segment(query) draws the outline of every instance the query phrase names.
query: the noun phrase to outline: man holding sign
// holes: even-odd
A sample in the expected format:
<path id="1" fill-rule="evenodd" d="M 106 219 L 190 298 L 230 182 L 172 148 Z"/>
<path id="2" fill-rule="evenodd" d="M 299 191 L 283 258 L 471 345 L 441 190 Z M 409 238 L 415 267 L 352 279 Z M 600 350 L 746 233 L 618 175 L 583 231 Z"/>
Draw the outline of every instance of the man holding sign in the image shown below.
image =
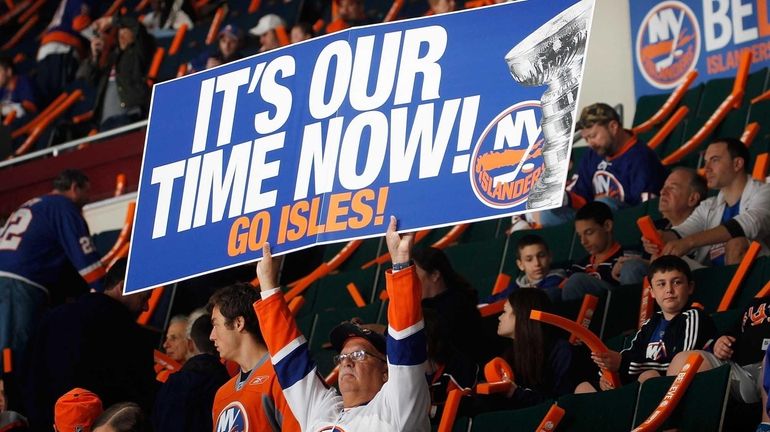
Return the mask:
<path id="1" fill-rule="evenodd" d="M 413 233 L 400 235 L 396 232 L 397 220 L 392 216 L 385 237 L 393 262 L 393 270 L 386 272 L 386 285 L 391 303 L 388 309 L 389 328 L 386 338 L 387 360 L 373 338 L 364 333 L 350 332 L 347 337 L 333 338 L 342 340 L 340 354 L 334 360 L 340 364 L 339 382 L 340 392 L 328 387 L 318 374 L 309 352 L 307 341 L 299 332 L 277 285 L 278 265 L 273 262 L 269 244 L 264 245 L 262 258 L 257 267 L 263 301 L 255 302 L 255 308 L 277 376 L 289 405 L 303 431 L 342 430 L 410 431 L 428 431 L 430 427 L 428 417 L 429 395 L 424 373 L 426 346 L 420 303 L 421 291 L 418 285 L 415 268 L 411 261 L 411 250 L 414 239 Z M 336 328 L 332 335 L 339 333 Z"/>

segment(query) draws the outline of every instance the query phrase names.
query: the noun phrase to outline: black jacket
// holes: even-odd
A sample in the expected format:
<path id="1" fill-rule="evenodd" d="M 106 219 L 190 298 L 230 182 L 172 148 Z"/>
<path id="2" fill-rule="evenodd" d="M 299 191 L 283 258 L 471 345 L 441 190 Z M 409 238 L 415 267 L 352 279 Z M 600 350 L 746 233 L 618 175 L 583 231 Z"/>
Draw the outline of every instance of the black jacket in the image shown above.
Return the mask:
<path id="1" fill-rule="evenodd" d="M 161 387 L 158 393 L 153 414 L 153 426 L 156 431 L 171 432 L 209 432 L 213 430 L 212 417 L 212 410 L 214 398 L 218 389 L 230 379 L 225 368 L 216 356 L 204 353 L 190 358 L 179 371 L 170 375 L 167 381 Z"/>

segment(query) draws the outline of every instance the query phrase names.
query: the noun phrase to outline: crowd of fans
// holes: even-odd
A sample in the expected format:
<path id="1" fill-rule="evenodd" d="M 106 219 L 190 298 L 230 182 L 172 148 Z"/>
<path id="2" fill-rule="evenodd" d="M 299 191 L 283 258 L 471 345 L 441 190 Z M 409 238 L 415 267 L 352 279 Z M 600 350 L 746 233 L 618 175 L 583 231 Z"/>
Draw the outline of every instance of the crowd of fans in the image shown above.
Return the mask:
<path id="1" fill-rule="evenodd" d="M 548 242 L 533 230 L 511 246 L 519 275 L 502 291 L 483 299 L 442 250 L 414 245 L 414 234 L 399 234 L 393 217 L 384 237 L 392 262 L 385 275 L 388 296 L 387 327 L 354 319 L 336 326 L 328 336 L 338 373 L 335 389 L 322 377 L 279 289 L 279 264 L 266 244 L 257 271 L 259 290 L 244 282 L 222 287 L 189 314 L 175 316 L 166 322 L 161 345 L 159 335 L 136 321 L 147 308 L 149 292 L 123 296 L 126 259 L 103 265 L 79 209 L 88 201 L 89 179 L 82 171 L 66 170 L 57 177 L 49 194 L 31 199 L 11 215 L 0 233 L 0 347 L 12 349 L 14 371 L 0 379 L 0 430 L 91 431 L 329 430 L 426 430 L 440 421 L 449 390 L 460 389 L 472 393 L 489 361 L 500 356 L 512 369 L 505 392 L 462 398 L 459 413 L 470 416 L 489 411 L 529 407 L 566 394 L 610 391 L 617 386 L 607 376 L 617 373 L 620 385 L 678 373 L 691 351 L 703 353 L 702 370 L 731 365 L 730 397 L 738 403 L 757 404 L 757 431 L 770 430 L 763 365 L 770 332 L 770 298 L 754 299 L 733 328 L 720 332 L 708 313 L 692 303 L 695 269 L 739 263 L 753 240 L 761 244 L 761 255 L 770 255 L 770 186 L 749 176 L 750 156 L 743 142 L 730 137 L 714 139 L 706 148 L 704 174 L 680 166 L 669 171 L 647 145 L 623 125 L 615 109 L 600 102 L 582 110 L 576 126 L 589 147 L 565 192 L 565 207 L 514 220 L 514 228 L 572 224 L 586 258 L 556 266 Z M 96 87 L 95 120 L 103 129 L 131 123 L 146 117 L 149 98 L 147 73 L 157 38 L 183 25 L 198 25 L 183 1 L 153 2 L 152 12 L 140 19 L 127 14 L 89 20 L 89 2 L 61 2 L 57 19 L 42 38 L 37 60 L 47 71 L 35 79 L 15 74 L 11 60 L 0 60 L 0 101 L 3 117 L 13 111 L 14 122 L 28 121 L 63 83 L 79 75 Z M 532 311 L 562 313 L 579 304 L 587 293 L 601 297 L 646 279 L 658 311 L 643 323 L 625 350 L 592 353 L 583 345 L 570 343 L 564 333 L 529 317 Z M 202 70 L 241 58 L 248 34 L 259 38 L 259 53 L 280 46 L 278 31 L 288 31 L 292 43 L 314 37 L 312 24 L 299 22 L 289 29 L 283 17 L 266 13 L 246 32 L 233 22 L 221 27 L 215 46 L 190 60 L 189 70 Z M 665 246 L 643 237 L 641 251 L 625 250 L 616 239 L 615 212 L 644 202 L 659 196 L 656 226 Z M 371 22 L 359 0 L 338 0 L 339 20 L 329 23 L 325 31 Z M 483 319 L 479 306 L 502 304 L 496 322 Z M 455 10 L 454 1 L 430 1 L 431 14 Z M 90 46 L 68 35 L 89 35 Z M 154 348 L 160 346 L 168 360 L 159 361 Z M 105 39 L 113 32 L 117 40 L 113 46 Z"/>

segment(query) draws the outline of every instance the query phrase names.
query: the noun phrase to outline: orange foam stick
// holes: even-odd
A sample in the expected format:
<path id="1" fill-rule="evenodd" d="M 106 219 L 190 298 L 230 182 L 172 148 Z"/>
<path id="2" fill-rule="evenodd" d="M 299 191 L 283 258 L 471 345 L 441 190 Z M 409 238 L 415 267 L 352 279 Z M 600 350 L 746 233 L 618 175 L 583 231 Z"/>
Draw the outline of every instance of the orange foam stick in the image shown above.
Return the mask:
<path id="1" fill-rule="evenodd" d="M 721 301 L 717 309 L 718 312 L 722 312 L 728 310 L 740 286 L 744 281 L 756 258 L 761 248 L 760 242 L 753 241 L 750 245 L 739 265 L 725 292 Z"/>
<path id="2" fill-rule="evenodd" d="M 136 12 L 140 12 L 146 8 L 150 5 L 150 0 L 141 0 L 136 6 L 134 10 Z"/>
<path id="3" fill-rule="evenodd" d="M 492 292 L 493 295 L 498 294 L 504 291 L 509 285 L 511 280 L 511 276 L 501 273 L 497 276 Z"/>
<path id="4" fill-rule="evenodd" d="M 476 386 L 476 393 L 483 394 L 504 393 L 509 391 L 513 387 L 514 374 L 511 367 L 505 360 L 500 357 L 495 357 L 484 366 L 484 373 L 487 383 L 481 383 Z"/>
<path id="5" fill-rule="evenodd" d="M 665 395 L 658 406 L 650 415 L 647 419 L 631 432 L 648 432 L 657 431 L 671 414 L 681 400 L 703 361 L 702 357 L 699 353 L 695 352 L 690 355 Z"/>
<path id="6" fill-rule="evenodd" d="M 304 304 L 305 300 L 303 296 L 298 296 L 293 298 L 289 301 L 288 306 L 289 310 L 292 315 L 292 316 L 296 316 L 298 312 Z"/>
<path id="7" fill-rule="evenodd" d="M 750 102 L 751 104 L 755 104 L 762 101 L 769 99 L 770 99 L 770 90 L 767 91 L 753 98 Z"/>
<path id="8" fill-rule="evenodd" d="M 508 299 L 503 299 L 493 303 L 485 305 L 479 307 L 479 311 L 482 317 L 487 317 L 501 313 L 504 309 L 504 306 Z"/>
<path id="9" fill-rule="evenodd" d="M 651 293 L 649 280 L 646 275 L 643 280 L 642 287 L 640 306 L 638 326 L 639 330 L 647 320 L 651 318 L 654 311 L 654 300 Z"/>
<path id="10" fill-rule="evenodd" d="M 661 128 L 648 142 L 648 147 L 655 150 L 673 131 L 689 112 L 689 108 L 685 106 L 681 106 L 666 122 Z"/>
<path id="11" fill-rule="evenodd" d="M 177 72 L 176 77 L 181 77 L 186 75 L 188 71 L 188 63 L 183 63 L 179 65 Z"/>
<path id="12" fill-rule="evenodd" d="M 6 126 L 10 126 L 12 122 L 16 119 L 17 113 L 14 109 L 7 114 L 3 120 L 3 125 Z"/>
<path id="13" fill-rule="evenodd" d="M 211 45 L 217 38 L 219 31 L 221 25 L 224 19 L 225 11 L 223 5 L 216 10 L 215 15 L 210 26 L 207 36 L 205 41 L 206 45 Z"/>
<path id="14" fill-rule="evenodd" d="M 297 296 L 301 294 L 313 283 L 319 279 L 327 275 L 330 271 L 328 264 L 322 263 L 310 274 L 304 278 L 298 281 L 295 286 L 290 289 L 285 295 L 286 300 L 288 301 Z"/>
<path id="15" fill-rule="evenodd" d="M 650 130 L 656 125 L 660 123 L 669 116 L 675 107 L 681 100 L 692 83 L 698 75 L 697 71 L 693 70 L 688 73 L 680 85 L 674 90 L 666 101 L 654 115 L 639 125 L 632 128 L 633 132 L 637 134 L 646 132 Z"/>
<path id="16" fill-rule="evenodd" d="M 163 286 L 161 286 L 152 290 L 151 296 L 148 300 L 148 308 L 145 312 L 144 310 L 137 319 L 137 323 L 142 325 L 146 325 L 154 314 L 158 306 L 165 289 Z M 129 245 L 127 243 L 126 247 Z"/>
<path id="17" fill-rule="evenodd" d="M 444 407 L 438 428 L 438 432 L 451 432 L 453 428 L 461 400 L 465 393 L 463 390 L 458 389 L 454 389 L 449 391 Z"/>
<path id="18" fill-rule="evenodd" d="M 749 49 L 744 49 L 741 53 L 738 69 L 737 70 L 736 77 L 732 91 L 732 94 L 736 95 L 740 94 L 742 96 L 735 101 L 733 108 L 738 109 L 742 103 L 742 98 L 745 93 L 745 90 L 748 79 L 749 71 L 752 60 L 752 51 Z"/>
<path id="19" fill-rule="evenodd" d="M 46 2 L 46 0 L 38 0 L 33 3 L 31 7 L 22 13 L 18 18 L 18 23 L 23 23 L 27 22 L 30 18 L 38 12 Z"/>
<path id="20" fill-rule="evenodd" d="M 670 165 L 678 162 L 683 158 L 695 150 L 716 128 L 724 119 L 734 106 L 736 100 L 742 99 L 743 95 L 729 94 L 699 130 L 687 142 L 683 143 L 681 147 L 663 159 L 662 163 L 665 165 Z"/>
<path id="21" fill-rule="evenodd" d="M 739 140 L 744 143 L 749 148 L 758 134 L 760 129 L 760 126 L 758 122 L 752 122 L 747 125 L 744 130 Z"/>
<path id="22" fill-rule="evenodd" d="M 348 243 L 332 258 L 327 262 L 322 264 L 311 273 L 295 281 L 288 284 L 288 287 L 293 288 L 299 285 L 306 287 L 319 278 L 335 270 L 347 260 L 358 248 L 363 242 L 363 240 L 353 240 Z M 290 296 L 293 297 L 295 293 Z"/>
<path id="23" fill-rule="evenodd" d="M 337 365 L 324 379 L 326 385 L 331 386 L 335 385 L 337 382 L 339 375 L 339 365 Z"/>
<path id="24" fill-rule="evenodd" d="M 598 297 L 587 293 L 584 297 L 576 322 L 587 329 L 589 328 L 595 311 L 598 304 Z M 576 334 L 572 334 L 569 339 L 570 344 L 575 344 L 578 342 Z"/>
<path id="25" fill-rule="evenodd" d="M 768 153 L 763 153 L 758 155 L 757 156 L 754 165 L 753 173 L 752 174 L 752 178 L 758 181 L 765 182 L 768 172 Z"/>
<path id="26" fill-rule="evenodd" d="M 15 139 L 16 138 L 30 131 L 35 126 L 43 120 L 59 105 L 65 101 L 69 94 L 65 92 L 58 96 L 31 121 L 23 126 L 15 130 L 11 133 L 11 137 Z"/>
<path id="27" fill-rule="evenodd" d="M 560 316 L 536 310 L 531 310 L 530 319 L 541 321 L 558 327 L 572 334 L 576 334 L 589 348 L 593 353 L 605 353 L 610 351 L 605 344 L 593 333 L 589 330 L 575 322 Z M 607 370 L 602 370 L 602 376 L 616 388 L 621 387 L 621 382 L 617 373 Z"/>
<path id="28" fill-rule="evenodd" d="M 346 287 L 353 300 L 357 307 L 364 307 L 366 304 L 360 292 L 354 283 L 350 282 L 352 283 L 348 283 Z"/>
<path id="29" fill-rule="evenodd" d="M 115 0 L 108 10 L 107 11 L 103 16 L 106 17 L 113 16 L 120 8 L 124 2 L 124 0 Z"/>
<path id="30" fill-rule="evenodd" d="M 59 117 L 77 101 L 83 98 L 83 93 L 81 89 L 77 89 L 67 96 L 62 103 L 57 106 L 46 116 L 39 121 L 34 127 L 31 133 L 13 155 L 18 156 L 25 154 L 35 143 L 40 136 L 51 123 Z"/>
<path id="31" fill-rule="evenodd" d="M 130 237 L 133 225 L 136 206 L 136 201 L 130 201 L 127 206 L 127 208 L 123 226 L 116 242 L 111 249 L 101 260 L 105 265 L 112 261 L 114 257 L 124 244 L 128 242 Z"/>
<path id="32" fill-rule="evenodd" d="M 260 6 L 261 2 L 260 0 L 251 0 L 251 1 L 247 10 L 248 14 L 252 14 L 258 11 Z"/>
<path id="33" fill-rule="evenodd" d="M 12 372 L 13 368 L 12 367 L 12 352 L 11 348 L 4 348 L 3 351 L 3 372 L 7 374 L 8 373 Z"/>
<path id="34" fill-rule="evenodd" d="M 560 422 L 563 418 L 565 414 L 565 410 L 554 403 L 546 414 L 541 422 L 536 429 L 536 432 L 550 432 L 554 431 Z"/>
<path id="35" fill-rule="evenodd" d="M 162 47 L 158 47 L 155 52 L 152 60 L 150 68 L 148 72 L 148 85 L 152 85 L 156 80 L 163 60 L 165 56 L 166 50 Z"/>
<path id="36" fill-rule="evenodd" d="M 22 27 L 18 30 L 15 33 L 0 49 L 4 51 L 9 50 L 22 40 L 38 21 L 39 19 L 38 15 L 33 15 L 30 20 L 25 21 Z"/>
<path id="37" fill-rule="evenodd" d="M 394 0 L 393 4 L 384 18 L 382 22 L 389 22 L 393 21 L 401 10 L 404 4 L 404 0 Z"/>
<path id="38" fill-rule="evenodd" d="M 430 246 L 439 249 L 443 249 L 447 247 L 456 242 L 463 232 L 466 231 L 470 224 L 460 224 L 455 226 L 449 231 L 440 239 Z"/>
<path id="39" fill-rule="evenodd" d="M 124 173 L 119 173 L 116 177 L 116 186 L 114 194 L 116 197 L 121 195 L 125 192 L 126 177 Z"/>
<path id="40" fill-rule="evenodd" d="M 156 349 L 154 352 L 154 359 L 155 363 L 161 366 L 165 369 L 174 372 L 178 371 L 181 368 L 181 364 L 164 353 Z"/>
<path id="41" fill-rule="evenodd" d="M 279 26 L 275 28 L 275 32 L 277 40 L 279 44 L 279 46 L 285 46 L 290 44 L 290 40 L 286 29 L 285 26 Z"/>
<path id="42" fill-rule="evenodd" d="M 641 232 L 643 237 L 657 246 L 661 250 L 664 248 L 665 244 L 660 234 L 656 228 L 652 219 L 648 214 L 637 219 L 637 225 Z"/>
<path id="43" fill-rule="evenodd" d="M 182 24 L 177 30 L 173 39 L 170 45 L 168 53 L 170 55 L 176 55 L 179 51 L 181 47 L 187 32 L 188 28 L 187 24 Z"/>
<path id="44" fill-rule="evenodd" d="M 761 298 L 770 295 L 770 281 L 768 281 L 764 286 L 755 296 L 755 298 Z"/>

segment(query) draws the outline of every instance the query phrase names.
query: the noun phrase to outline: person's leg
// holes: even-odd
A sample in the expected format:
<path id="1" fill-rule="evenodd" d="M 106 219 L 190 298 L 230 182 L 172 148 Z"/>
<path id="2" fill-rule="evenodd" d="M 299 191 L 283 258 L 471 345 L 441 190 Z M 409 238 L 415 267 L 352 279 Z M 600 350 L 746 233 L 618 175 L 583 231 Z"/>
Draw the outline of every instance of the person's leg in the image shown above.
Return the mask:
<path id="1" fill-rule="evenodd" d="M 578 300 L 582 299 L 585 294 L 591 294 L 599 296 L 607 292 L 612 287 L 609 283 L 585 273 L 575 273 L 568 278 L 562 290 L 562 300 L 565 301 Z"/>
<path id="2" fill-rule="evenodd" d="M 724 363 L 716 358 L 713 354 L 705 351 L 685 351 L 683 352 L 677 353 L 671 361 L 667 369 L 666 375 L 669 376 L 677 375 L 682 369 L 690 355 L 696 352 L 701 354 L 705 358 L 698 370 L 698 372 L 706 371 L 719 366 Z"/>
<path id="3" fill-rule="evenodd" d="M 641 284 L 648 271 L 649 265 L 646 261 L 640 259 L 628 259 L 622 266 L 620 274 L 620 281 L 621 285 Z"/>
<path id="4" fill-rule="evenodd" d="M 649 379 L 654 378 L 660 377 L 661 375 L 658 371 L 652 370 L 646 370 L 639 375 L 638 380 L 641 384 L 642 383 Z"/>
<path id="5" fill-rule="evenodd" d="M 590 383 L 586 381 L 579 384 L 576 388 L 574 394 L 596 393 L 597 391 L 596 387 Z"/>

